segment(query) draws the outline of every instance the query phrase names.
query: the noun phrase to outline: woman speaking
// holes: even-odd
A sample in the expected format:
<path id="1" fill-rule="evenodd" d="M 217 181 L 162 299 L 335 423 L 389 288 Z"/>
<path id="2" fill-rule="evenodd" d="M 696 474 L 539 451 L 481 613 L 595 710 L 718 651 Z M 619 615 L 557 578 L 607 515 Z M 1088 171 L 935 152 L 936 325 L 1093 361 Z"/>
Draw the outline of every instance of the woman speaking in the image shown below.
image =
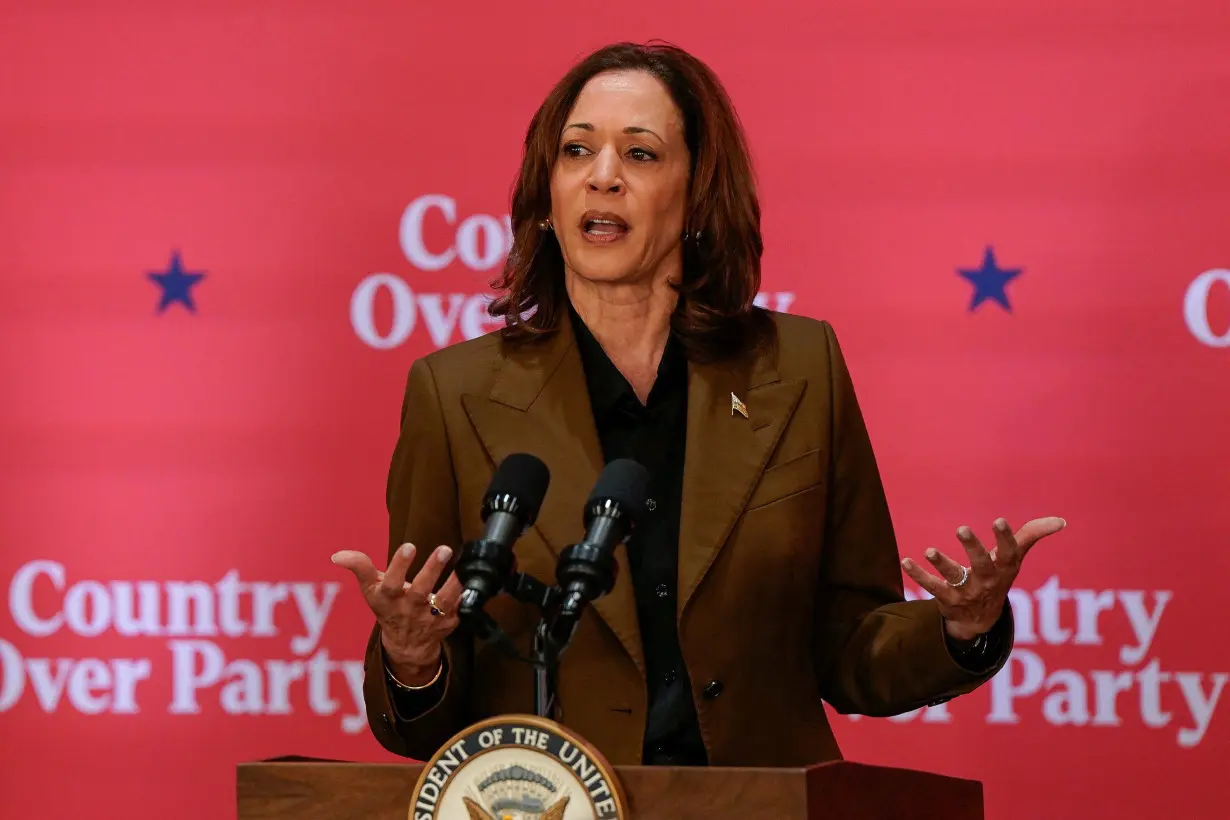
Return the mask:
<path id="1" fill-rule="evenodd" d="M 586 611 L 558 670 L 559 719 L 618 764 L 799 766 L 841 757 L 822 704 L 842 712 L 884 717 L 946 700 L 974 689 L 999 671 L 1011 650 L 1013 630 L 1007 594 L 1030 547 L 1066 523 L 1052 516 L 1028 522 L 1015 535 L 1001 518 L 987 547 L 965 526 L 957 530 L 961 553 L 926 552 L 934 573 L 899 555 L 878 468 L 841 349 L 829 323 L 756 308 L 762 248 L 759 204 L 743 133 L 722 85 L 702 62 L 673 46 L 617 44 L 588 55 L 554 87 L 530 123 L 511 209 L 514 240 L 490 311 L 506 321 L 501 331 L 426 355 L 410 367 L 387 488 L 390 539 L 384 572 L 362 551 L 342 551 L 332 561 L 353 572 L 376 619 L 366 655 L 364 692 L 371 729 L 385 749 L 426 760 L 456 732 L 484 717 L 532 711 L 532 671 L 458 626 L 459 583 L 450 570 L 453 550 L 483 534 L 478 511 L 495 466 L 511 453 L 533 453 L 548 466 L 553 480 L 536 522 L 517 543 L 518 570 L 552 580 L 560 552 L 579 539 L 585 500 L 606 462 L 629 457 L 648 469 L 647 507 L 619 556 L 616 587 Z M 540 614 L 507 595 L 485 608 L 519 647 L 527 647 Z M 907 603 L 903 597 L 902 569 L 934 598 Z"/>

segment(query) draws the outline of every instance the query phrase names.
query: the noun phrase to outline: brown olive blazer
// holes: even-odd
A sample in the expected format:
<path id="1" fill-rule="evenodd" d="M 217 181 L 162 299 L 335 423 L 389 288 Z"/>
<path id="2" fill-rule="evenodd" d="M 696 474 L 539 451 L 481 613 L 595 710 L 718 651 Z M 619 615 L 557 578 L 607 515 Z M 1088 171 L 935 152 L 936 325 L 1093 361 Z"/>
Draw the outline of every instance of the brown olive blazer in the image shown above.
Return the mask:
<path id="1" fill-rule="evenodd" d="M 998 671 L 1008 652 L 989 670 L 976 675 L 955 663 L 945 645 L 942 621 L 933 600 L 904 602 L 898 551 L 879 472 L 846 364 L 828 322 L 776 313 L 777 347 L 724 365 L 689 365 L 686 454 L 680 534 L 677 606 L 680 640 L 711 765 L 794 766 L 841 758 L 822 701 L 843 713 L 885 716 L 944 701 L 975 689 Z M 578 351 L 570 324 L 536 345 L 510 346 L 495 333 L 432 353 L 411 365 L 388 482 L 389 554 L 405 541 L 420 546 L 413 573 L 433 547 L 481 537 L 480 505 L 495 465 L 513 452 L 531 452 L 548 464 L 552 480 L 537 522 L 516 545 L 518 569 L 552 582 L 559 552 L 582 537 L 582 508 L 604 464 Z M 619 546 L 617 586 L 588 610 L 560 664 L 561 722 L 587 739 L 615 764 L 640 764 L 647 705 L 645 665 L 625 547 Z M 386 689 L 378 629 L 372 629 L 366 657 L 365 699 L 370 727 L 386 750 L 424 760 L 469 723 L 487 716 L 533 712 L 532 670 L 487 647 L 454 636 L 446 645 L 450 673 L 441 703 L 412 721 L 398 720 Z M 505 595 L 486 607 L 525 652 L 537 620 L 532 610 Z M 748 417 L 732 412 L 732 392 L 744 402 Z"/>

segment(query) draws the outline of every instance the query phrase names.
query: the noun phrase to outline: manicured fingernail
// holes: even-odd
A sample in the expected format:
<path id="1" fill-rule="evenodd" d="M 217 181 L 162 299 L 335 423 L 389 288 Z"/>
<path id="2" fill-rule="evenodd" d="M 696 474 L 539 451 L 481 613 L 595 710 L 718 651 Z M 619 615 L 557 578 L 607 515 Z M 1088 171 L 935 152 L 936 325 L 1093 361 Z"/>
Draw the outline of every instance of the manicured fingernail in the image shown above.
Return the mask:
<path id="1" fill-rule="evenodd" d="M 337 562 L 338 554 L 336 553 L 332 555 L 331 555 L 330 559 L 332 563 L 336 564 Z"/>
<path id="2" fill-rule="evenodd" d="M 909 569 L 911 565 L 911 562 L 909 558 L 904 558 L 901 563 L 902 567 L 906 569 Z"/>
<path id="3" fill-rule="evenodd" d="M 1060 521 L 1060 528 L 1066 527 L 1067 524 L 1066 519 L 1061 518 Z"/>
<path id="4" fill-rule="evenodd" d="M 926 557 L 930 560 L 935 560 L 938 555 L 937 551 L 933 548 L 931 548 L 926 551 Z"/>
<path id="5" fill-rule="evenodd" d="M 1007 525 L 1004 519 L 1000 518 L 995 521 L 994 524 L 995 529 L 1001 532 L 1007 530 Z"/>
<path id="6" fill-rule="evenodd" d="M 414 546 L 408 543 L 403 545 L 400 549 L 402 557 L 407 558 L 412 557 L 414 550 Z"/>
<path id="7" fill-rule="evenodd" d="M 442 563 L 447 563 L 452 555 L 452 551 L 450 547 L 444 546 L 439 549 L 437 554 L 438 560 Z"/>
<path id="8" fill-rule="evenodd" d="M 960 526 L 957 531 L 957 537 L 964 540 L 970 537 L 971 532 L 968 527 L 964 526 Z"/>

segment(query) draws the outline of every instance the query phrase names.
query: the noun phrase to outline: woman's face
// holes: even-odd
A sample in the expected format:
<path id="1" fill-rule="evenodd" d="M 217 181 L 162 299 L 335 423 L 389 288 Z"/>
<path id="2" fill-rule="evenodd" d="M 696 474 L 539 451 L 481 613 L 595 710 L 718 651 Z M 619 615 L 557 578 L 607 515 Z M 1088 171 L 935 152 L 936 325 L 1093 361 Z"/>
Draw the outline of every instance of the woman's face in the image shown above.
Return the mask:
<path id="1" fill-rule="evenodd" d="M 637 70 L 599 74 L 586 83 L 565 123 L 551 179 L 551 218 L 568 271 L 592 282 L 644 283 L 678 271 L 687 202 L 690 162 L 680 114 L 665 87 L 652 75 Z"/>

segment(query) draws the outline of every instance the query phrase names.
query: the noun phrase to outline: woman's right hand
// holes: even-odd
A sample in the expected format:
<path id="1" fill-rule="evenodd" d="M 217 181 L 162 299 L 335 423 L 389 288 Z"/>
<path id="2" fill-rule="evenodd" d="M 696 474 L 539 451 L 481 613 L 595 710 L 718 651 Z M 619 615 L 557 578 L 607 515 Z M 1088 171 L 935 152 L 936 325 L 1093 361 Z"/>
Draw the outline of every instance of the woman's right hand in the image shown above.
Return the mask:
<path id="1" fill-rule="evenodd" d="M 441 614 L 433 614 L 431 593 L 454 553 L 449 546 L 439 546 L 427 560 L 411 582 L 405 576 L 415 560 L 416 546 L 404 543 L 395 553 L 385 572 L 378 571 L 369 556 L 359 551 L 342 550 L 332 556 L 333 563 L 352 571 L 358 581 L 366 602 L 376 617 L 381 632 L 383 648 L 391 671 L 398 680 L 410 686 L 419 686 L 430 682 L 441 667 L 443 640 L 457 628 L 459 621 L 456 610 L 462 586 L 453 572 L 434 597 L 435 610 Z"/>

